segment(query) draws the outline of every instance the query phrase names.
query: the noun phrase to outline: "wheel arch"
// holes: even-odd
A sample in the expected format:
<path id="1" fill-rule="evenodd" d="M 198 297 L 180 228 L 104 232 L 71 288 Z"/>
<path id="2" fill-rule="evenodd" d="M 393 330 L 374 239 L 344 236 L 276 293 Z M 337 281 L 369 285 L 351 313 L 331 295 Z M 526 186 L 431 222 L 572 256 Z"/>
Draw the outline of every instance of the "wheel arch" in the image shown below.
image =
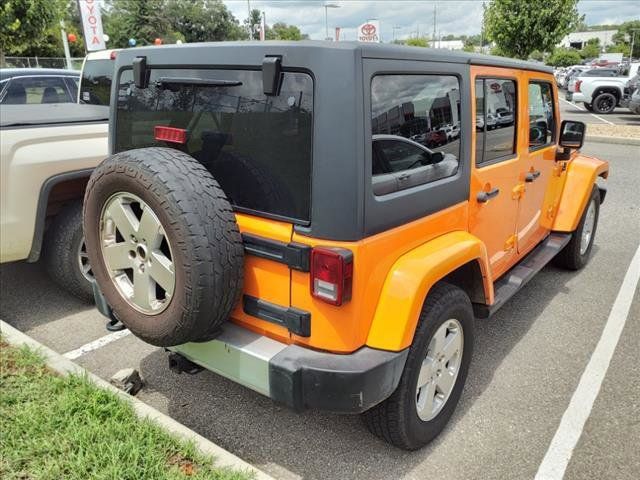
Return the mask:
<path id="1" fill-rule="evenodd" d="M 592 101 L 599 95 L 603 93 L 610 93 L 614 95 L 619 102 L 622 96 L 622 93 L 619 88 L 618 88 L 611 86 L 604 86 L 602 87 L 597 87 L 594 91 L 592 95 Z"/>
<path id="2" fill-rule="evenodd" d="M 47 218 L 53 216 L 66 204 L 73 201 L 82 201 L 85 187 L 94 168 L 89 168 L 58 174 L 50 177 L 44 181 L 40 189 L 36 210 L 34 230 L 30 251 L 26 261 L 31 263 L 38 261 L 42 252 L 44 235 L 47 223 Z"/>
<path id="3" fill-rule="evenodd" d="M 598 177 L 606 179 L 609 173 L 609 166 L 608 162 L 591 157 L 578 155 L 569 164 L 566 175 L 567 175 L 558 206 L 558 210 L 552 228 L 553 231 L 564 232 L 573 232 L 577 227 L 581 217 Z"/>
<path id="4" fill-rule="evenodd" d="M 493 290 L 486 248 L 478 238 L 467 232 L 455 231 L 438 237 L 406 253 L 395 262 L 385 280 L 367 339 L 367 347 L 396 351 L 406 348 L 411 344 L 423 304 L 431 288 L 442 280 L 453 284 L 464 290 L 472 300 L 489 304 L 493 301 Z"/>

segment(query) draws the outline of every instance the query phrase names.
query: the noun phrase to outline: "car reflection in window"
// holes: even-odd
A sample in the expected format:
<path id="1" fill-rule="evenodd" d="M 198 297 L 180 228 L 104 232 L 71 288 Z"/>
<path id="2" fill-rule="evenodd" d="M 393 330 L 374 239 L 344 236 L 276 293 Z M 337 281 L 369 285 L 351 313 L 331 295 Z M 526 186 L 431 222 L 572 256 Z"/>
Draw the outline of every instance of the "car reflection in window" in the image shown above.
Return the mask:
<path id="1" fill-rule="evenodd" d="M 373 191 L 376 196 L 384 195 L 416 186 L 421 185 L 454 175 L 458 168 L 458 161 L 455 155 L 434 151 L 413 140 L 394 135 L 373 135 L 372 149 L 373 159 Z"/>

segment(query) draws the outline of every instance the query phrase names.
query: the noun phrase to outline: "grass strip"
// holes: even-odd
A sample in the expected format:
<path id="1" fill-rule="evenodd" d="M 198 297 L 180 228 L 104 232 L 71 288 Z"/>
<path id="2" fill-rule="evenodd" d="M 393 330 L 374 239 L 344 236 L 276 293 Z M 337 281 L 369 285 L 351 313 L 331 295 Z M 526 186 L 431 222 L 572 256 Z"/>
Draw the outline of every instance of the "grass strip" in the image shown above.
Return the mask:
<path id="1" fill-rule="evenodd" d="M 175 438 L 151 421 L 138 418 L 129 404 L 110 392 L 99 388 L 86 378 L 75 375 L 61 377 L 47 369 L 41 357 L 32 350 L 10 346 L 0 339 L 0 476 L 3 480 L 116 479 L 128 480 L 155 479 L 177 480 L 182 479 L 244 480 L 252 477 L 248 473 L 215 467 L 212 459 L 199 453 L 193 444 Z"/>

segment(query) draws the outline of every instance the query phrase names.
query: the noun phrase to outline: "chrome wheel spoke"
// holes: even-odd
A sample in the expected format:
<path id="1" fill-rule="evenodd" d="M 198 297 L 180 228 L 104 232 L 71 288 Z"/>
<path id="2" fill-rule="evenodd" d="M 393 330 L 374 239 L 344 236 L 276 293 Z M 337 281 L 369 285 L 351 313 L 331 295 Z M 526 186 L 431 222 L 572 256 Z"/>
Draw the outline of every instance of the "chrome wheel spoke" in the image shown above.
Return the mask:
<path id="1" fill-rule="evenodd" d="M 433 373 L 433 360 L 427 356 L 423 361 L 419 375 L 417 385 L 419 389 L 423 387 L 427 384 L 431 382 L 432 377 Z"/>
<path id="2" fill-rule="evenodd" d="M 154 213 L 148 207 L 144 209 L 137 231 L 137 238 L 143 240 L 150 249 L 158 249 L 163 239 L 162 228 L 160 222 Z"/>
<path id="3" fill-rule="evenodd" d="M 107 265 L 111 270 L 116 271 L 122 270 L 126 268 L 132 268 L 132 260 L 130 256 L 131 245 L 125 242 L 117 243 L 104 247 L 104 258 Z"/>
<path id="4" fill-rule="evenodd" d="M 432 414 L 434 410 L 434 403 L 436 392 L 435 390 L 436 386 L 435 382 L 431 382 L 427 384 L 419 391 L 418 398 L 419 411 L 423 412 L 428 415 Z"/>
<path id="5" fill-rule="evenodd" d="M 139 223 L 131 209 L 128 205 L 123 204 L 122 199 L 118 199 L 110 204 L 104 215 L 114 222 L 115 226 L 126 239 L 127 239 L 134 235 L 137 229 Z"/>
<path id="6" fill-rule="evenodd" d="M 452 371 L 446 368 L 441 371 L 441 372 L 436 378 L 436 383 L 440 391 L 445 397 L 449 394 L 453 387 L 457 373 L 457 368 L 454 374 Z"/>
<path id="7" fill-rule="evenodd" d="M 167 257 L 160 253 L 154 252 L 152 254 L 152 259 L 148 267 L 150 277 L 162 287 L 168 295 L 172 295 L 175 282 L 175 277 L 173 264 Z"/>
<path id="8" fill-rule="evenodd" d="M 149 275 L 146 271 L 141 271 L 139 268 L 134 269 L 133 282 L 133 299 L 137 305 L 138 305 L 142 308 L 149 309 L 151 308 L 151 283 Z"/>
<path id="9" fill-rule="evenodd" d="M 451 360 L 460 350 L 460 336 L 457 331 L 453 331 L 445 339 L 444 345 L 442 349 L 442 354 L 444 355 L 444 359 L 447 361 Z"/>

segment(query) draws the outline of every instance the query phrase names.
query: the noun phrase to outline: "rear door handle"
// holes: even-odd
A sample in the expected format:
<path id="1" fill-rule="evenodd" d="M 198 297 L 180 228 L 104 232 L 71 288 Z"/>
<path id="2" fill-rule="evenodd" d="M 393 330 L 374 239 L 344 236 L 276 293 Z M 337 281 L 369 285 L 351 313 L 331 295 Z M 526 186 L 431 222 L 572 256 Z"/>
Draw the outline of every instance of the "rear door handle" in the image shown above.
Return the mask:
<path id="1" fill-rule="evenodd" d="M 534 171 L 526 174 L 525 178 L 525 182 L 530 183 L 536 180 L 541 174 L 541 172 L 539 171 Z"/>
<path id="2" fill-rule="evenodd" d="M 477 201 L 480 203 L 485 203 L 490 199 L 496 197 L 500 192 L 499 188 L 495 188 L 489 191 L 483 191 L 478 193 L 477 197 Z"/>
<path id="3" fill-rule="evenodd" d="M 397 176 L 398 180 L 403 181 L 408 179 L 411 175 L 410 173 L 404 173 Z"/>

